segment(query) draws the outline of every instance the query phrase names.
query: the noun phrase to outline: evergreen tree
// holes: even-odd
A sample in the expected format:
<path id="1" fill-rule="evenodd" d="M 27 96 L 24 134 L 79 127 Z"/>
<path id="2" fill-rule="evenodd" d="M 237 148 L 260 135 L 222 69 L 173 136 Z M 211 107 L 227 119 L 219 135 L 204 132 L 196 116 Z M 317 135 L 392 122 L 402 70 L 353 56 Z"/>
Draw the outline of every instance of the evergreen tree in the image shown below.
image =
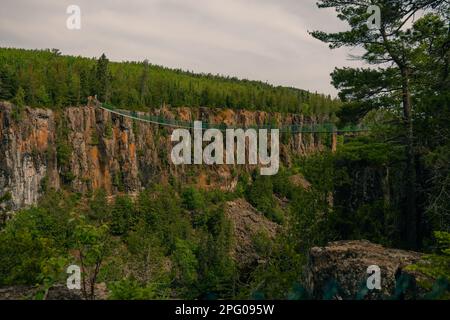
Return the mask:
<path id="1" fill-rule="evenodd" d="M 187 71 L 175 70 L 153 65 L 146 61 L 142 63 L 130 62 L 110 63 L 104 54 L 97 60 L 78 57 L 62 56 L 58 50 L 29 50 L 0 48 L 0 99 L 10 100 L 14 97 L 19 85 L 24 89 L 27 103 L 32 106 L 35 104 L 48 107 L 64 107 L 86 102 L 88 96 L 98 95 L 99 100 L 107 101 L 120 108 L 133 110 L 144 107 L 158 107 L 164 103 L 176 106 L 223 108 L 246 109 L 296 113 L 304 111 L 298 107 L 309 100 L 307 92 L 299 89 L 273 86 L 265 83 L 207 74 L 197 74 Z M 339 100 L 323 97 L 326 110 L 321 113 L 326 114 L 328 109 L 337 112 L 341 106 Z M 322 95 L 310 95 L 316 106 L 316 100 L 321 99 Z M 44 98 L 43 87 L 47 91 L 48 101 Z"/>
<path id="2" fill-rule="evenodd" d="M 85 103 L 87 102 L 87 98 L 91 95 L 91 90 L 88 72 L 84 69 L 80 71 L 80 101 L 81 103 Z"/>
<path id="3" fill-rule="evenodd" d="M 149 69 L 149 63 L 147 59 L 143 61 L 143 68 L 142 73 L 140 79 L 140 101 L 141 105 L 145 105 L 146 103 L 146 97 L 148 93 Z"/>
<path id="4" fill-rule="evenodd" d="M 395 1 L 389 0 L 365 1 L 329 0 L 323 0 L 318 3 L 320 8 L 334 8 L 337 12 L 340 19 L 349 23 L 351 30 L 335 33 L 328 33 L 317 31 L 312 33 L 313 37 L 328 43 L 332 49 L 344 46 L 355 47 L 362 47 L 365 51 L 361 59 L 373 65 L 378 65 L 378 68 L 356 69 L 348 68 L 336 69 L 333 74 L 333 82 L 336 87 L 341 90 L 340 95 L 343 100 L 363 100 L 375 107 L 385 107 L 394 108 L 401 103 L 403 116 L 404 138 L 406 162 L 405 183 L 406 193 L 405 240 L 409 247 L 416 248 L 418 244 L 418 233 L 419 217 L 416 184 L 416 167 L 414 146 L 412 82 L 415 76 L 414 58 L 418 48 L 417 44 L 422 42 L 429 35 L 414 34 L 414 27 L 406 27 L 414 15 L 426 10 L 433 10 L 438 17 L 442 12 L 448 12 L 448 1 L 426 0 Z M 367 23 L 371 15 L 367 10 L 370 4 L 378 5 L 381 10 L 381 25 L 375 29 L 369 28 Z"/>
<path id="5" fill-rule="evenodd" d="M 25 90 L 21 87 L 20 86 L 12 102 L 18 107 L 22 107 L 25 106 Z"/>
<path id="6" fill-rule="evenodd" d="M 108 101 L 109 95 L 110 76 L 108 67 L 109 61 L 104 53 L 98 60 L 97 62 L 96 73 L 96 86 L 97 96 L 100 101 Z"/>
<path id="7" fill-rule="evenodd" d="M 13 74 L 12 74 L 7 66 L 0 66 L 0 99 L 5 100 L 7 100 L 11 99 L 15 96 L 17 89 L 17 82 Z"/>

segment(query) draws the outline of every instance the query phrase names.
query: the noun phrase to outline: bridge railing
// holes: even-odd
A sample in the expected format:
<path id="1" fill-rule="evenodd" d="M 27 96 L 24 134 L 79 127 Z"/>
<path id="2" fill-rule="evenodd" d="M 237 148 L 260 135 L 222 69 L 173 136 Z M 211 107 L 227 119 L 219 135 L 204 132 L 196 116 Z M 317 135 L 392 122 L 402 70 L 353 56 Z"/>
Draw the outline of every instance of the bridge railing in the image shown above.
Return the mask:
<path id="1" fill-rule="evenodd" d="M 343 128 L 338 128 L 332 123 L 312 123 L 298 124 L 282 125 L 280 126 L 271 124 L 253 125 L 241 127 L 235 127 L 229 126 L 224 123 L 215 124 L 206 122 L 202 122 L 203 129 L 217 129 L 224 131 L 227 129 L 278 129 L 284 133 L 338 133 L 365 132 L 370 130 L 369 128 L 358 125 L 350 125 Z M 166 118 L 162 116 L 154 116 L 140 112 L 118 109 L 111 105 L 106 103 L 102 103 L 98 106 L 113 113 L 126 117 L 138 120 L 160 125 L 173 127 L 186 128 L 190 129 L 195 127 L 193 122 L 177 120 L 175 119 Z"/>

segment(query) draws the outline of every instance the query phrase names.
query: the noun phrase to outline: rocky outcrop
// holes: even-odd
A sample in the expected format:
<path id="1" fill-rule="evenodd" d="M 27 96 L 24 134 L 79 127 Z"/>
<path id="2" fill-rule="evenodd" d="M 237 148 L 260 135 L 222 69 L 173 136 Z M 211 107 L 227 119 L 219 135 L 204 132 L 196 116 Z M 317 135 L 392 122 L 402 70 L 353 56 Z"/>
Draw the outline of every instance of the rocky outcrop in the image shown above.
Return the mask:
<path id="1" fill-rule="evenodd" d="M 273 240 L 280 226 L 266 218 L 263 214 L 259 212 L 244 199 L 238 199 L 238 200 L 227 202 L 225 208 L 225 213 L 227 217 L 232 224 L 235 244 L 232 255 L 235 260 L 241 268 L 248 268 L 254 265 L 262 262 L 255 244 L 256 240 L 256 237 L 262 237 L 266 239 Z"/>
<path id="2" fill-rule="evenodd" d="M 203 188 L 234 189 L 241 170 L 252 170 L 251 166 L 171 166 L 170 155 L 172 144 L 170 140 L 171 128 L 134 121 L 91 106 L 68 108 L 61 111 L 27 108 L 19 112 L 18 108 L 8 103 L 0 103 L 0 196 L 11 193 L 11 208 L 16 209 L 35 203 L 43 192 L 51 188 L 58 189 L 64 186 L 76 192 L 84 193 L 101 187 L 111 194 L 119 192 L 136 193 L 152 183 L 163 183 L 175 178 L 184 183 L 195 184 Z M 164 108 L 150 111 L 152 115 L 187 121 L 200 120 L 210 123 L 245 126 L 276 121 L 286 124 L 299 124 L 317 121 L 313 118 L 305 119 L 301 116 L 253 111 L 200 108 Z M 282 161 L 289 163 L 293 155 L 310 154 L 324 148 L 318 136 L 313 134 L 291 134 L 282 140 L 280 151 Z"/>
<path id="3" fill-rule="evenodd" d="M 386 248 L 382 246 L 365 241 L 343 241 L 331 243 L 325 247 L 315 247 L 310 250 L 305 282 L 307 288 L 315 299 L 384 299 L 394 297 L 399 298 L 398 293 L 399 282 L 406 278 L 413 281 L 409 284 L 414 285 L 414 275 L 404 270 L 406 266 L 416 263 L 421 259 L 422 254 L 415 252 Z M 368 267 L 375 265 L 381 269 L 381 290 L 368 290 L 367 285 L 367 279 L 371 275 L 367 273 Z"/>
<path id="4" fill-rule="evenodd" d="M 59 179 L 56 173 L 56 157 L 50 158 L 48 150 L 55 147 L 55 123 L 54 114 L 50 110 L 32 109 L 27 109 L 21 114 L 19 119 L 14 119 L 13 112 L 13 106 L 2 104 L 0 107 L 0 134 L 1 138 L 0 151 L 0 195 L 10 192 L 12 198 L 13 208 L 29 205 L 36 202 L 42 189 L 42 185 L 45 180 L 51 181 L 53 187 L 59 188 Z"/>
<path id="5" fill-rule="evenodd" d="M 62 284 L 56 284 L 44 291 L 42 287 L 32 286 L 16 286 L 0 288 L 0 300 L 32 300 L 36 299 L 41 300 L 81 300 L 85 299 L 82 293 L 82 290 L 74 289 L 68 289 L 66 285 Z M 107 300 L 109 293 L 105 283 L 100 283 L 95 285 L 95 300 Z"/>

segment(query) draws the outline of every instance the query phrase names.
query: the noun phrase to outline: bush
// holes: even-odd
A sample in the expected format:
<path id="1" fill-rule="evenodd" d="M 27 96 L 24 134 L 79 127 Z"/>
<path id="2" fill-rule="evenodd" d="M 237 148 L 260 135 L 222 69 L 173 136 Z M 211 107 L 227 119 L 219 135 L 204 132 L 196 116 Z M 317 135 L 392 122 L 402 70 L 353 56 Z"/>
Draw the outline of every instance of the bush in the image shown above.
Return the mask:
<path id="1" fill-rule="evenodd" d="M 283 223 L 283 213 L 279 208 L 273 195 L 273 186 L 271 178 L 267 176 L 257 176 L 255 180 L 252 185 L 248 186 L 245 194 L 247 199 L 254 207 L 265 215 L 269 219 L 279 224 Z"/>
<path id="2" fill-rule="evenodd" d="M 198 262 L 196 257 L 194 253 L 195 248 L 194 248 L 193 244 L 185 240 L 177 239 L 176 238 L 174 254 L 172 255 L 175 266 L 175 277 L 180 285 L 187 287 L 192 286 L 197 280 L 197 270 Z"/>
<path id="3" fill-rule="evenodd" d="M 111 233 L 114 235 L 126 235 L 131 229 L 135 222 L 135 218 L 134 205 L 131 199 L 127 196 L 117 196 L 114 205 L 112 209 L 111 218 Z"/>
<path id="4" fill-rule="evenodd" d="M 184 208 L 191 211 L 203 209 L 205 205 L 205 201 L 204 197 L 201 192 L 200 192 L 196 189 L 192 187 L 190 187 L 185 189 L 182 193 L 182 203 Z"/>
<path id="5" fill-rule="evenodd" d="M 444 288 L 435 298 L 442 299 L 450 299 L 450 233 L 446 232 L 435 232 L 435 236 L 437 243 L 437 247 L 435 253 L 427 255 L 424 257 L 423 261 L 415 265 L 408 266 L 407 269 L 418 271 L 429 277 L 428 279 L 424 278 L 418 284 L 427 289 L 432 290 L 434 285 L 439 282 L 445 283 Z M 427 280 L 432 279 L 438 281 L 435 283 Z"/>
<path id="6" fill-rule="evenodd" d="M 158 283 L 149 283 L 145 285 L 140 284 L 139 282 L 133 279 L 123 279 L 123 280 L 111 283 L 109 287 L 111 291 L 109 298 L 111 300 L 147 300 L 162 299 L 167 298 L 168 293 L 167 290 L 160 289 Z"/>
<path id="7" fill-rule="evenodd" d="M 39 207 L 35 207 L 17 212 L 12 220 L 7 223 L 5 228 L 0 234 L 0 284 L 5 285 L 16 284 L 33 284 L 40 283 L 43 279 L 43 275 L 48 273 L 48 262 L 53 258 L 57 258 L 61 256 L 67 256 L 68 249 L 72 240 L 73 228 L 69 222 L 70 218 L 69 213 L 72 209 L 74 204 L 72 199 L 60 193 L 51 193 L 41 200 Z"/>

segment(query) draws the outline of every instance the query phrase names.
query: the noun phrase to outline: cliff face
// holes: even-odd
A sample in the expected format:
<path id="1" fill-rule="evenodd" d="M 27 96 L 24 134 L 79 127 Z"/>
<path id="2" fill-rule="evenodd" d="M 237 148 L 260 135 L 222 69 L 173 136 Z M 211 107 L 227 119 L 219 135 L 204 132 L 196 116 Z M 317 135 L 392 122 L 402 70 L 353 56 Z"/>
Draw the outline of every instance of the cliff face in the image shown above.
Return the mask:
<path id="1" fill-rule="evenodd" d="M 34 109 L 27 109 L 25 119 L 14 119 L 10 106 L 2 105 L 0 115 L 0 134 L 1 138 L 0 153 L 0 194 L 11 193 L 14 208 L 34 203 L 38 198 L 42 187 L 41 183 L 48 177 L 48 180 L 52 181 L 54 187 L 59 188 L 59 180 L 55 172 L 56 164 L 54 160 L 49 158 L 47 151 L 51 148 L 55 146 L 55 125 L 54 116 L 51 111 Z"/>
<path id="2" fill-rule="evenodd" d="M 170 140 L 171 128 L 134 121 L 91 106 L 70 108 L 60 112 L 31 108 L 18 112 L 16 107 L 7 103 L 0 103 L 0 196 L 8 193 L 12 195 L 11 205 L 14 210 L 35 203 L 43 192 L 49 188 L 58 189 L 65 186 L 82 193 L 101 188 L 105 189 L 110 194 L 118 192 L 134 193 L 154 182 L 168 182 L 173 176 L 183 183 L 193 183 L 203 188 L 211 188 L 234 189 L 241 170 L 251 170 L 251 166 L 175 166 L 171 164 L 170 153 L 173 144 Z M 282 115 L 274 113 L 210 109 L 204 108 L 193 109 L 185 108 L 164 108 L 151 113 L 167 118 L 189 121 L 200 120 L 218 124 L 239 125 L 263 124 L 274 120 L 287 124 L 302 124 L 305 120 L 316 121 L 298 116 Z M 317 135 L 309 134 L 292 134 L 280 140 L 280 160 L 285 163 L 290 163 L 292 155 L 303 155 L 312 153 L 325 148 Z"/>

